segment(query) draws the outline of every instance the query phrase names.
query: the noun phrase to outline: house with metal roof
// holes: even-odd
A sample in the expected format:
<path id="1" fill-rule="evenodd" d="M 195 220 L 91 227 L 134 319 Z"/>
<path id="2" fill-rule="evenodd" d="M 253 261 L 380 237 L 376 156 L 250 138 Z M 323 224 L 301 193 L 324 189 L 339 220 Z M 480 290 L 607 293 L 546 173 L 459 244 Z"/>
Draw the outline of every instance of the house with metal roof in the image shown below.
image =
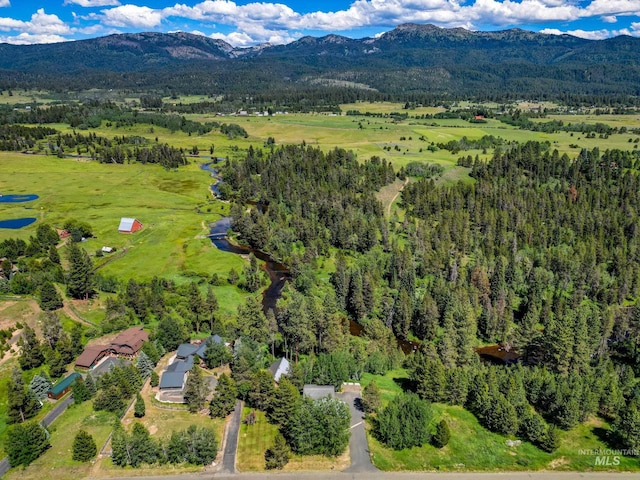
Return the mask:
<path id="1" fill-rule="evenodd" d="M 290 364 L 286 358 L 283 357 L 271 364 L 268 370 L 274 378 L 274 382 L 278 383 L 282 375 L 287 375 L 290 370 Z"/>
<path id="2" fill-rule="evenodd" d="M 51 387 L 47 393 L 48 398 L 58 400 L 68 392 L 71 388 L 74 382 L 78 381 L 82 381 L 82 377 L 78 372 L 73 372 L 55 385 Z"/>
<path id="3" fill-rule="evenodd" d="M 162 375 L 159 386 L 159 390 L 182 390 L 185 383 L 188 372 L 179 372 L 177 371 L 173 372 L 165 371 Z"/>
<path id="4" fill-rule="evenodd" d="M 141 229 L 143 226 L 141 222 L 134 218 L 130 218 L 122 217 L 118 229 L 119 233 L 129 233 L 127 234 L 133 233 Z"/>

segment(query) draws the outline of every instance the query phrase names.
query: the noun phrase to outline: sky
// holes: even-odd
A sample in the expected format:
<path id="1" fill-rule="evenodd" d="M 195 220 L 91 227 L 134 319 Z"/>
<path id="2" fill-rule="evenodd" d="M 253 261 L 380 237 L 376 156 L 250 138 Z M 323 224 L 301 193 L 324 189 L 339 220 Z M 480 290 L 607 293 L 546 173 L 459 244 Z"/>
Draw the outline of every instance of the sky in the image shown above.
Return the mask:
<path id="1" fill-rule="evenodd" d="M 62 42 L 90 38 L 112 34 L 149 31 L 160 32 L 184 31 L 224 40 L 236 47 L 245 47 L 263 43 L 280 44 L 292 42 L 305 35 L 322 36 L 332 33 L 354 38 L 376 37 L 402 23 L 433 24 L 445 28 L 461 27 L 471 30 L 491 31 L 518 28 L 552 34 L 567 34 L 590 39 L 600 39 L 620 35 L 640 36 L 640 0 L 326 0 L 319 2 L 300 0 L 249 1 L 212 0 L 0 0 L 0 43 L 25 44 Z"/>

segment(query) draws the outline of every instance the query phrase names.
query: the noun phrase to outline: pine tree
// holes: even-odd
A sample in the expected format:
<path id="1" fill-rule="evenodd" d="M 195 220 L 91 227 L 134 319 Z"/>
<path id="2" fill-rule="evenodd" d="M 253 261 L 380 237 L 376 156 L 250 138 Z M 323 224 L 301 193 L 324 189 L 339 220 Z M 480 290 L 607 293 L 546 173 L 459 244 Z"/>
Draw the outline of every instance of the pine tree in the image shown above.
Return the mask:
<path id="1" fill-rule="evenodd" d="M 9 462 L 12 467 L 27 466 L 39 457 L 50 445 L 47 433 L 43 427 L 35 422 L 28 422 L 23 424 L 13 426 L 9 428 L 6 435 L 5 448 Z"/>
<path id="2" fill-rule="evenodd" d="M 86 251 L 80 247 L 77 243 L 71 242 L 68 247 L 67 253 L 69 264 L 69 270 L 67 273 L 67 290 L 70 297 L 77 299 L 88 299 L 94 292 L 94 276 L 92 263 Z"/>
<path id="3" fill-rule="evenodd" d="M 19 344 L 21 347 L 21 353 L 19 360 L 20 367 L 24 370 L 29 370 L 33 368 L 36 368 L 43 364 L 45 359 L 42 351 L 42 347 L 33 329 L 29 326 L 25 326 Z"/>
<path id="4" fill-rule="evenodd" d="M 207 387 L 203 378 L 202 373 L 198 365 L 194 365 L 190 371 L 186 383 L 185 388 L 184 399 L 189 411 L 193 414 L 203 408 L 207 394 Z"/>
<path id="5" fill-rule="evenodd" d="M 149 377 L 155 366 L 147 354 L 142 350 L 138 355 L 136 362 L 136 366 L 142 377 L 145 378 Z"/>
<path id="6" fill-rule="evenodd" d="M 269 412 L 269 419 L 274 423 L 283 427 L 287 424 L 293 413 L 297 407 L 301 397 L 298 390 L 286 376 L 281 376 L 278 387 L 275 391 L 271 405 L 271 409 Z"/>
<path id="7" fill-rule="evenodd" d="M 89 399 L 90 397 L 87 387 L 84 381 L 75 381 L 71 387 L 73 393 L 74 403 L 79 404 Z"/>
<path id="8" fill-rule="evenodd" d="M 236 381 L 224 373 L 219 377 L 215 392 L 215 393 L 210 403 L 210 415 L 214 418 L 223 418 L 229 415 L 233 409 L 236 402 L 237 393 Z"/>
<path id="9" fill-rule="evenodd" d="M 36 374 L 33 378 L 29 385 L 29 389 L 34 395 L 37 399 L 41 400 L 47 397 L 47 391 L 51 388 L 52 384 L 45 372 L 41 372 L 40 374 Z"/>
<path id="10" fill-rule="evenodd" d="M 72 459 L 76 461 L 86 462 L 95 457 L 97 453 L 97 449 L 95 441 L 92 436 L 82 429 L 75 436 L 72 449 Z"/>
<path id="11" fill-rule="evenodd" d="M 362 392 L 362 400 L 363 408 L 365 413 L 377 413 L 382 405 L 380 390 L 375 380 L 373 380 L 366 386 L 365 386 Z"/>
<path id="12" fill-rule="evenodd" d="M 27 419 L 32 417 L 37 413 L 40 408 L 40 404 L 35 396 L 31 391 L 26 389 L 19 369 L 14 368 L 10 379 L 7 386 L 8 419 L 8 423 L 18 423 L 23 422 Z"/>
<path id="13" fill-rule="evenodd" d="M 210 332 L 213 333 L 214 329 L 215 315 L 219 307 L 217 297 L 210 285 L 207 289 L 206 296 L 204 302 L 204 313 L 209 321 Z"/>
<path id="14" fill-rule="evenodd" d="M 640 411 L 635 401 L 632 401 L 628 407 L 623 409 L 618 418 L 614 423 L 612 427 L 612 433 L 616 441 L 622 448 L 634 450 L 640 449 Z"/>
<path id="15" fill-rule="evenodd" d="M 436 432 L 432 438 L 432 444 L 437 448 L 442 448 L 447 445 L 450 439 L 450 432 L 449 427 L 447 422 L 443 418 L 438 424 L 436 428 Z"/>
<path id="16" fill-rule="evenodd" d="M 140 418 L 145 416 L 146 406 L 145 408 L 145 403 L 140 393 L 137 393 L 136 397 L 136 401 L 134 407 L 134 415 L 136 418 Z"/>
<path id="17" fill-rule="evenodd" d="M 265 465 L 267 470 L 276 469 L 282 469 L 288 463 L 290 454 L 290 449 L 281 433 L 277 433 L 274 440 L 274 445 L 265 451 Z"/>
<path id="18" fill-rule="evenodd" d="M 111 442 L 112 453 L 111 458 L 114 465 L 123 467 L 130 463 L 130 457 L 129 450 L 127 445 L 128 441 L 128 436 L 124 430 L 119 420 L 117 420 L 113 432 Z"/>
<path id="19" fill-rule="evenodd" d="M 157 387 L 159 384 L 159 375 L 154 371 L 152 371 L 150 377 L 150 386 L 153 387 Z"/>
<path id="20" fill-rule="evenodd" d="M 62 308 L 63 304 L 62 299 L 52 282 L 46 280 L 41 286 L 39 291 L 38 302 L 41 309 L 45 311 L 49 311 L 56 310 Z"/>

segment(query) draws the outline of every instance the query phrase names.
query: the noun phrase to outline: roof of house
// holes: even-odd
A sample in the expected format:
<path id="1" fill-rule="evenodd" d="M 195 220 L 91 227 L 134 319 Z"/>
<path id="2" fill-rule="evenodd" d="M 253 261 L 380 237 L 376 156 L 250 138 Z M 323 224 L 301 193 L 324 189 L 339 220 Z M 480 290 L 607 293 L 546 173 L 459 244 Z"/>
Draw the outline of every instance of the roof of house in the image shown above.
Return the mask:
<path id="1" fill-rule="evenodd" d="M 269 370 L 273 377 L 276 382 L 279 382 L 281 376 L 289 373 L 290 368 L 290 364 L 286 358 L 283 357 L 270 365 Z"/>
<path id="2" fill-rule="evenodd" d="M 90 368 L 94 364 L 97 359 L 103 352 L 109 348 L 107 345 L 94 345 L 85 347 L 84 351 L 78 358 L 75 363 L 76 366 L 82 368 Z"/>
<path id="3" fill-rule="evenodd" d="M 49 389 L 50 393 L 55 396 L 59 395 L 63 392 L 74 383 L 77 379 L 83 377 L 79 373 L 73 372 L 68 376 Z"/>
<path id="4" fill-rule="evenodd" d="M 193 354 L 198 350 L 199 346 L 188 343 L 179 344 L 176 355 L 179 358 L 186 358 Z"/>
<path id="5" fill-rule="evenodd" d="M 120 333 L 111 343 L 110 347 L 118 354 L 135 354 L 141 349 L 143 341 L 148 341 L 149 337 L 148 333 L 144 331 L 142 326 L 135 326 L 137 327 L 132 327 Z"/>
<path id="6" fill-rule="evenodd" d="M 303 395 L 306 395 L 313 399 L 318 399 L 323 398 L 328 396 L 333 397 L 335 396 L 335 387 L 331 385 L 314 385 L 311 384 L 303 386 Z"/>
<path id="7" fill-rule="evenodd" d="M 122 217 L 118 229 L 120 231 L 131 231 L 136 220 L 135 218 L 130 218 Z"/>
<path id="8" fill-rule="evenodd" d="M 224 344 L 223 340 L 218 334 L 211 336 L 204 340 L 202 342 L 195 352 L 193 352 L 204 360 L 207 348 L 209 342 L 220 344 Z"/>
<path id="9" fill-rule="evenodd" d="M 179 372 L 183 373 L 188 371 L 192 368 L 194 363 L 193 360 L 193 356 L 189 356 L 184 360 L 176 360 L 166 368 L 165 372 Z"/>
<path id="10" fill-rule="evenodd" d="M 182 388 L 183 386 L 186 373 L 182 372 L 173 372 L 165 371 L 162 375 L 161 380 L 159 386 L 160 389 L 171 388 Z"/>

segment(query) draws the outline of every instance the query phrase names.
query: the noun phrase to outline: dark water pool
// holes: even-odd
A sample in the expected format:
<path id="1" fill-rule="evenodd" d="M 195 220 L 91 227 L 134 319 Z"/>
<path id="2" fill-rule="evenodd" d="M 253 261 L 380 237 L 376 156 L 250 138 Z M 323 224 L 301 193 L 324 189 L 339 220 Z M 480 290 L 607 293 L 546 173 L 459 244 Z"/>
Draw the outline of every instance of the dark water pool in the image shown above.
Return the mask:
<path id="1" fill-rule="evenodd" d="M 25 195 L 13 194 L 5 194 L 0 196 L 0 203 L 20 203 L 27 202 L 35 200 L 39 198 L 39 196 L 34 194 Z"/>
<path id="2" fill-rule="evenodd" d="M 0 228 L 9 229 L 19 229 L 29 225 L 35 222 L 37 218 L 30 217 L 32 218 L 23 218 L 8 220 L 0 220 Z"/>

